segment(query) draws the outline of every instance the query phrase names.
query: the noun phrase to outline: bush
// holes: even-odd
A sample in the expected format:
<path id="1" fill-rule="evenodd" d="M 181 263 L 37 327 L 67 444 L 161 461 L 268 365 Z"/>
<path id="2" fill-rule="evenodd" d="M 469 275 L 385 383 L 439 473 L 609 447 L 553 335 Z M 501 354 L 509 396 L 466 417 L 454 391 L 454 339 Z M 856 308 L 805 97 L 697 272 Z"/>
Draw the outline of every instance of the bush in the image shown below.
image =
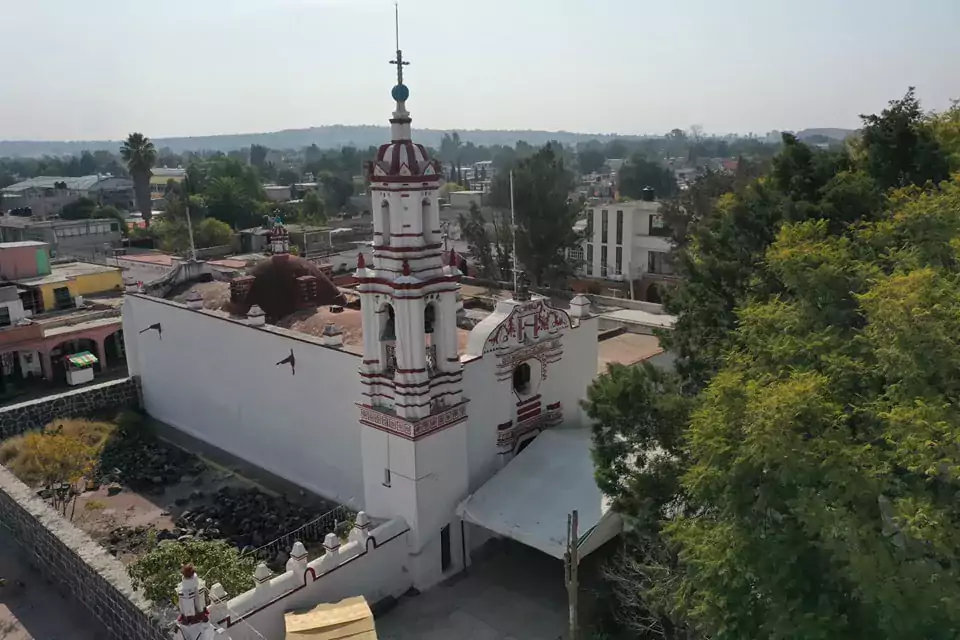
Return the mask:
<path id="1" fill-rule="evenodd" d="M 6 466 L 25 483 L 32 486 L 47 485 L 52 476 L 62 477 L 67 460 L 56 461 L 56 457 L 62 454 L 66 456 L 74 455 L 82 451 L 91 457 L 91 468 L 84 469 L 84 473 L 93 473 L 97 458 L 116 429 L 116 425 L 108 422 L 79 419 L 63 419 L 51 422 L 40 430 L 31 431 L 12 438 L 0 445 L 0 464 Z M 52 469 L 53 464 L 60 470 Z"/>
<path id="2" fill-rule="evenodd" d="M 209 587 L 219 582 L 232 597 L 254 587 L 252 577 L 257 562 L 252 556 L 242 557 L 236 548 L 221 540 L 210 541 L 192 540 L 186 542 L 164 541 L 126 568 L 135 589 L 142 590 L 147 598 L 158 604 L 165 604 L 173 601 L 176 588 L 180 581 L 182 565 L 189 563 L 193 565 L 197 573 Z"/>
<path id="3" fill-rule="evenodd" d="M 98 473 L 100 455 L 116 427 L 112 423 L 73 419 L 54 421 L 38 431 L 31 431 L 11 439 L 0 446 L 0 463 L 9 467 L 27 485 L 43 487 L 45 496 L 52 501 L 53 506 L 65 515 L 70 504 L 75 505 L 75 499 L 82 489 L 77 486 L 81 479 L 95 477 Z"/>

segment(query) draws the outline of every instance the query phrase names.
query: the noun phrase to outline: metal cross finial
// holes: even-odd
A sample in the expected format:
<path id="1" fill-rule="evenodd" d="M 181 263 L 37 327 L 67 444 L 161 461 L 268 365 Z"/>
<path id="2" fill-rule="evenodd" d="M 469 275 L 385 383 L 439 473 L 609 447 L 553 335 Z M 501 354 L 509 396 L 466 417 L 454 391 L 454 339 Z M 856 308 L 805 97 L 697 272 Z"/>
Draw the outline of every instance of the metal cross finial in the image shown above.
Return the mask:
<path id="1" fill-rule="evenodd" d="M 398 79 L 398 84 L 403 84 L 403 67 L 409 65 L 410 63 L 403 60 L 399 42 L 399 4 L 398 0 L 395 4 L 395 37 L 397 50 L 396 53 L 396 59 L 390 61 L 390 64 L 397 65 Z"/>

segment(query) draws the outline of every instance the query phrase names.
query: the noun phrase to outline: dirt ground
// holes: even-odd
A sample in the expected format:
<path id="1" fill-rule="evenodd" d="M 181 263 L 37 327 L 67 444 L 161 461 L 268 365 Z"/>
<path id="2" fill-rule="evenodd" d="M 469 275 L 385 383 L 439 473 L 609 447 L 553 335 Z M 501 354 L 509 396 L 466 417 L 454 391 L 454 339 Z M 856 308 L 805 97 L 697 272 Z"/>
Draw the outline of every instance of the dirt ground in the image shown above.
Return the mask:
<path id="1" fill-rule="evenodd" d="M 125 486 L 115 495 L 109 495 L 106 485 L 78 497 L 73 519 L 74 524 L 85 531 L 106 548 L 110 547 L 110 533 L 119 527 L 151 527 L 157 530 L 174 530 L 176 518 L 186 510 L 195 510 L 197 506 L 209 503 L 214 493 L 223 486 L 253 486 L 231 471 L 208 466 L 200 475 L 184 475 L 178 484 L 166 487 L 162 494 L 154 495 L 136 492 Z M 133 562 L 147 547 L 132 539 L 118 543 L 116 557 L 125 563 Z M 140 542 L 147 541 L 144 536 Z"/>
<path id="2" fill-rule="evenodd" d="M 0 640 L 102 640 L 106 635 L 89 612 L 76 602 L 65 598 L 23 561 L 15 548 L 0 538 L 0 613 Z"/>

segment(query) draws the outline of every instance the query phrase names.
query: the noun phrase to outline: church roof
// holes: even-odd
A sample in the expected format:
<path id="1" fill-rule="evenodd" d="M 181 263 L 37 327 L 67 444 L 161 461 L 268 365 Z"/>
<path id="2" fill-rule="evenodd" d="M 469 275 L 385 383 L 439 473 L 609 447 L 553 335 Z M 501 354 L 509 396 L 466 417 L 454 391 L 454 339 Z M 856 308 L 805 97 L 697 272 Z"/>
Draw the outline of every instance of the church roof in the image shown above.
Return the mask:
<path id="1" fill-rule="evenodd" d="M 373 166 L 373 177 L 398 177 L 402 176 L 419 177 L 439 177 L 439 172 L 434 161 L 430 159 L 425 147 L 410 140 L 397 140 L 388 144 L 384 144 L 380 148 Z"/>

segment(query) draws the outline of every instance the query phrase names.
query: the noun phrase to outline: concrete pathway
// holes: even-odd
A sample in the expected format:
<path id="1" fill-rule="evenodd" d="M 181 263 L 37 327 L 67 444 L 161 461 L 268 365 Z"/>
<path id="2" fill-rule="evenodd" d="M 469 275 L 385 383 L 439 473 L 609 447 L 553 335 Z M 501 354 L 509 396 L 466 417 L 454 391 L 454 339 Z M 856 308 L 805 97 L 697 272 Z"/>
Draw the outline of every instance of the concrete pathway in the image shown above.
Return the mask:
<path id="1" fill-rule="evenodd" d="M 556 640 L 564 637 L 566 625 L 566 599 L 561 562 L 537 551 L 509 541 L 502 541 L 485 559 L 474 562 L 467 574 L 461 574 L 418 596 L 402 598 L 396 608 L 376 620 L 378 637 L 385 640 Z"/>
<path id="2" fill-rule="evenodd" d="M 90 613 L 77 603 L 66 599 L 21 559 L 16 548 L 0 538 L 0 578 L 2 582 L 0 589 L 0 640 L 102 640 L 107 636 Z"/>

